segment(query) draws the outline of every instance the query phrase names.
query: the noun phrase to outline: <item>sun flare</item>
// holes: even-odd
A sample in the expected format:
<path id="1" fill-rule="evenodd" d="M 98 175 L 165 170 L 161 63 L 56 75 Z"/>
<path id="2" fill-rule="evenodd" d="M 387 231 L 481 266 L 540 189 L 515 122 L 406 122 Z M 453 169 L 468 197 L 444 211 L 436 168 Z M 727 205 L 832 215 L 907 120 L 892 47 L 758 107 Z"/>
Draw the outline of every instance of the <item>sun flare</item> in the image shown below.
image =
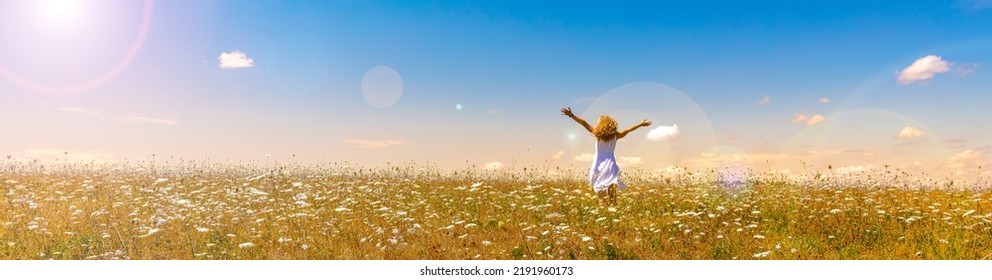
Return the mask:
<path id="1" fill-rule="evenodd" d="M 78 24 L 84 15 L 83 11 L 85 6 L 83 0 L 37 0 L 33 2 L 33 9 L 36 13 L 38 19 L 46 25 L 55 28 L 66 28 Z"/>

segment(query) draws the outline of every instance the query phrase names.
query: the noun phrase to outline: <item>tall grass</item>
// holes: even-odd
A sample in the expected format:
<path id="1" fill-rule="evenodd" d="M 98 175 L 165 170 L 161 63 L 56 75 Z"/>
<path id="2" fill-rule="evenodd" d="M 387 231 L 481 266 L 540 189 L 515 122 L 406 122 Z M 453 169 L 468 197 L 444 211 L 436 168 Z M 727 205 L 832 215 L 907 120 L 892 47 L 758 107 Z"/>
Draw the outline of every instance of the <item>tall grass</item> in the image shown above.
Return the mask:
<path id="1" fill-rule="evenodd" d="M 0 172 L 0 259 L 985 259 L 992 258 L 992 197 L 985 187 L 887 174 L 842 175 L 829 173 L 786 176 L 779 174 L 745 174 L 730 181 L 718 170 L 658 174 L 633 168 L 623 174 L 628 186 L 615 208 L 600 207 L 583 171 L 536 166 L 517 172 L 484 170 L 473 167 L 449 172 L 430 165 L 402 164 L 379 168 L 364 168 L 342 163 L 309 166 L 247 163 L 205 164 L 200 162 L 48 165 L 7 160 Z"/>

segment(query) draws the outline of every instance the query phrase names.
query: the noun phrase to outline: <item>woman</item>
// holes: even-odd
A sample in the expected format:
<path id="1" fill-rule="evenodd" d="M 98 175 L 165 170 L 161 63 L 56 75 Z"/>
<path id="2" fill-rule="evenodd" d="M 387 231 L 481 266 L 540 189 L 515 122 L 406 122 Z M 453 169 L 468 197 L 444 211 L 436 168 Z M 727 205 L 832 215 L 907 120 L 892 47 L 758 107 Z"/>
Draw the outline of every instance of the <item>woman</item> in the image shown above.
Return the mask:
<path id="1" fill-rule="evenodd" d="M 617 190 L 624 190 L 625 186 L 619 176 L 619 167 L 617 164 L 614 153 L 617 141 L 638 128 L 651 125 L 651 121 L 644 119 L 638 124 L 622 131 L 617 130 L 618 125 L 616 120 L 610 116 L 606 115 L 601 115 L 595 128 L 591 127 L 584 119 L 573 114 L 569 107 L 561 108 L 561 113 L 573 119 L 591 133 L 597 138 L 595 158 L 590 169 L 589 180 L 592 187 L 598 196 L 600 205 L 606 205 L 608 206 L 616 204 Z"/>

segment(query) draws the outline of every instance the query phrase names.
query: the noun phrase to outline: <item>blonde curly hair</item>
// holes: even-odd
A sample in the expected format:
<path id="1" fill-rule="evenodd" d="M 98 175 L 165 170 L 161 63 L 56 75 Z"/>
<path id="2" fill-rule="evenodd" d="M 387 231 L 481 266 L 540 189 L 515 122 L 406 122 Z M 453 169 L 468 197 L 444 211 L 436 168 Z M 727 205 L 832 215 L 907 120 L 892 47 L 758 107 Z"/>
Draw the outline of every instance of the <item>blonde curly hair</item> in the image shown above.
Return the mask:
<path id="1" fill-rule="evenodd" d="M 608 115 L 601 115 L 598 120 L 596 127 L 592 131 L 593 135 L 600 141 L 607 141 L 611 140 L 617 136 L 618 132 L 617 128 L 618 126 L 617 121 L 612 117 Z"/>

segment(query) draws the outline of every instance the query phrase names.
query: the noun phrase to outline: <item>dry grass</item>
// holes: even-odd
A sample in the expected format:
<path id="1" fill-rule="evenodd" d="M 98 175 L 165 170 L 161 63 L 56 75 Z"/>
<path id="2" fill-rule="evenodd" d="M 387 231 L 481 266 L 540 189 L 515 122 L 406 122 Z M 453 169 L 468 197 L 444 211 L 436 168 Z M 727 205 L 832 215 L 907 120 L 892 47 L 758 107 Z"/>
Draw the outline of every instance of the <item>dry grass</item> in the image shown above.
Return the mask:
<path id="1" fill-rule="evenodd" d="M 992 253 L 992 195 L 983 190 L 958 188 L 948 184 L 871 175 L 845 176 L 747 176 L 747 183 L 717 181 L 715 171 L 682 176 L 664 176 L 636 171 L 624 174 L 630 188 L 622 193 L 617 208 L 601 208 L 580 172 L 532 169 L 522 173 L 488 172 L 471 169 L 447 172 L 435 168 L 410 166 L 375 169 L 350 168 L 340 164 L 313 166 L 206 165 L 188 162 L 157 167 L 149 164 L 44 166 L 36 163 L 5 163 L 0 174 L 0 259 L 988 259 Z"/>

